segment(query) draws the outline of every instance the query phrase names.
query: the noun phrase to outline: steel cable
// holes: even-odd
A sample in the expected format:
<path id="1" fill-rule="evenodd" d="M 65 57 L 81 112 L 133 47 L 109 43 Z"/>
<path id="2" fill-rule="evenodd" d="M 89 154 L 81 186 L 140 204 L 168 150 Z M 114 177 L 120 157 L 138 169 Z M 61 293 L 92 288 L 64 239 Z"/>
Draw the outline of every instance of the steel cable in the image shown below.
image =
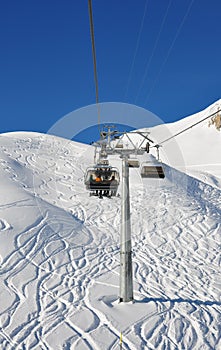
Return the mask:
<path id="1" fill-rule="evenodd" d="M 98 128 L 100 132 L 100 109 L 99 102 L 98 83 L 97 68 L 96 59 L 96 55 L 95 42 L 94 29 L 93 18 L 92 5 L 92 1 L 90 0 L 88 0 L 88 7 L 90 23 L 90 31 L 91 37 L 92 51 L 93 59 L 94 77 L 95 87 L 96 101 L 98 113 Z"/>

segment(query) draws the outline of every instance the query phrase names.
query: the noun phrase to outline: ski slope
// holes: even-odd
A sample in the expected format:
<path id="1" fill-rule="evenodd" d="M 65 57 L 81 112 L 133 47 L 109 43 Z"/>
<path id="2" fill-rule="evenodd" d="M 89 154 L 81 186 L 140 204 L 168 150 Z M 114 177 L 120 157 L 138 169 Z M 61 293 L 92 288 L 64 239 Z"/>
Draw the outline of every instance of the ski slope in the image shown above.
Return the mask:
<path id="1" fill-rule="evenodd" d="M 0 135 L 0 176 L 1 182 L 0 205 L 0 348 L 5 350 L 14 349 L 71 349 L 84 350 L 119 349 L 120 331 L 123 335 L 123 349 L 168 349 L 172 350 L 197 349 L 221 349 L 221 253 L 221 188 L 217 182 L 214 186 L 191 176 L 165 164 L 166 177 L 162 180 L 141 179 L 138 169 L 130 170 L 130 179 L 134 288 L 135 304 L 118 304 L 119 264 L 120 197 L 99 199 L 88 195 L 83 182 L 85 169 L 93 162 L 93 147 L 48 135 L 32 133 L 12 133 Z M 120 169 L 121 164 L 119 159 L 112 157 L 112 164 Z M 203 162 L 209 162 L 206 156 Z"/>

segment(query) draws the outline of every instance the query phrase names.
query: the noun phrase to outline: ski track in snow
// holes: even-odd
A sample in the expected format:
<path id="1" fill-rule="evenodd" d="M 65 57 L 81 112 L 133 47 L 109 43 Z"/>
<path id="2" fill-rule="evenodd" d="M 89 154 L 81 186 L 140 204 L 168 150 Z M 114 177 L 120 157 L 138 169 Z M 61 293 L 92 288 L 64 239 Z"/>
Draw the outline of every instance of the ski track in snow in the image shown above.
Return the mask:
<path id="1" fill-rule="evenodd" d="M 109 199 L 105 198 L 101 201 L 97 198 L 89 197 L 84 188 L 83 181 L 84 170 L 88 165 L 88 159 L 83 146 L 77 144 L 73 147 L 61 140 L 53 143 L 49 138 L 10 139 L 0 149 L 2 153 L 1 166 L 11 180 L 35 199 L 40 211 L 39 215 L 31 225 L 17 232 L 4 217 L 4 210 L 9 210 L 15 206 L 25 206 L 25 201 L 0 205 L 0 234 L 14 234 L 14 248 L 4 258 L 0 256 L 1 267 L 0 271 L 2 296 L 6 302 L 0 304 L 0 347 L 5 350 L 12 349 L 119 349 L 119 333 L 123 331 L 123 349 L 169 349 L 173 350 L 196 349 L 221 349 L 221 274 L 220 270 L 221 260 L 220 250 L 221 244 L 221 190 L 191 179 L 187 191 L 178 185 L 156 185 L 151 188 L 148 183 L 142 188 L 135 186 L 131 189 L 131 204 L 133 243 L 133 258 L 135 293 L 135 299 L 145 307 L 150 301 L 155 304 L 157 312 L 152 315 L 148 314 L 129 326 L 118 329 L 108 316 L 97 309 L 90 302 L 89 293 L 94 284 L 105 273 L 114 273 L 118 284 L 119 259 L 120 198 Z"/>

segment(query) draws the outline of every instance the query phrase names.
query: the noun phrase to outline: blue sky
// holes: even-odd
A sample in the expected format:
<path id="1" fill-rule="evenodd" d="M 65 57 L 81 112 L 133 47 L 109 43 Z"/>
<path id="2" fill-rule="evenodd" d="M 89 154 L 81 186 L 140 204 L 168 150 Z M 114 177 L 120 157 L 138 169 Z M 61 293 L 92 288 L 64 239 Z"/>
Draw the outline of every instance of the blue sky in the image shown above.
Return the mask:
<path id="1" fill-rule="evenodd" d="M 220 22 L 221 4 L 220 0 L 114 0 L 110 1 L 93 0 L 93 9 L 100 102 L 119 102 L 137 105 L 154 113 L 165 122 L 171 122 L 198 111 L 220 98 L 221 26 Z M 95 93 L 87 0 L 31 0 L 0 1 L 0 42 L 1 48 L 0 63 L 0 107 L 1 123 L 0 132 L 21 130 L 47 132 L 60 118 L 77 109 L 95 103 Z M 125 125 L 128 118 L 125 114 Z"/>

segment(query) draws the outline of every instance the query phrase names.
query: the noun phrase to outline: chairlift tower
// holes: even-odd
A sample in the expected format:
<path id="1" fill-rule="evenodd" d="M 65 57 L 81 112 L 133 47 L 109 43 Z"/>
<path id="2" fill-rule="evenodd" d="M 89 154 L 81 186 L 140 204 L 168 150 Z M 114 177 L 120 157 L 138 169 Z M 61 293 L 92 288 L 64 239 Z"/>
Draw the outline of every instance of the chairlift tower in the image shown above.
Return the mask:
<path id="1" fill-rule="evenodd" d="M 130 208 L 129 180 L 128 155 L 121 155 L 122 161 L 122 181 L 121 204 L 121 224 L 120 247 L 120 289 L 119 302 L 126 302 L 133 301 L 133 288 L 132 265 L 132 258 L 131 231 Z"/>
<path id="2" fill-rule="evenodd" d="M 128 302 L 133 301 L 133 285 L 132 262 L 131 228 L 130 209 L 129 175 L 129 161 L 131 155 L 142 155 L 146 152 L 149 153 L 149 142 L 153 143 L 153 141 L 148 138 L 149 132 L 131 132 L 130 134 L 134 133 L 142 136 L 142 140 L 139 145 L 135 145 L 132 140 L 126 132 L 119 132 L 115 130 L 111 131 L 114 126 L 108 126 L 107 131 L 101 132 L 101 141 L 95 144 L 101 148 L 99 158 L 106 158 L 110 155 L 119 155 L 122 160 L 122 180 L 121 203 L 121 215 L 120 238 L 120 281 L 119 302 Z M 126 148 L 118 147 L 118 143 L 114 146 L 111 141 L 118 135 L 125 136 L 128 138 L 131 147 Z M 145 140 L 147 140 L 147 144 L 143 147 Z M 159 168 L 155 164 L 154 168 Z M 144 176 L 147 177 L 152 177 L 152 173 L 150 176 Z"/>
<path id="3" fill-rule="evenodd" d="M 128 161 L 131 155 L 143 155 L 146 150 L 146 147 L 141 147 L 146 137 L 146 135 L 144 139 L 138 147 L 134 144 L 130 138 L 127 133 L 119 133 L 125 135 L 126 135 L 132 148 L 117 148 L 118 143 L 114 146 L 112 146 L 110 141 L 113 134 L 115 137 L 118 132 L 112 131 L 108 127 L 107 138 L 108 142 L 107 143 L 106 151 L 107 155 L 111 155 L 118 154 L 122 160 L 122 168 L 121 211 L 120 241 L 120 283 L 119 298 L 119 302 L 130 302 L 134 300 L 133 293 L 133 284 L 132 261 L 132 255 L 131 232 L 131 226 L 130 203 L 129 174 L 129 165 Z"/>

